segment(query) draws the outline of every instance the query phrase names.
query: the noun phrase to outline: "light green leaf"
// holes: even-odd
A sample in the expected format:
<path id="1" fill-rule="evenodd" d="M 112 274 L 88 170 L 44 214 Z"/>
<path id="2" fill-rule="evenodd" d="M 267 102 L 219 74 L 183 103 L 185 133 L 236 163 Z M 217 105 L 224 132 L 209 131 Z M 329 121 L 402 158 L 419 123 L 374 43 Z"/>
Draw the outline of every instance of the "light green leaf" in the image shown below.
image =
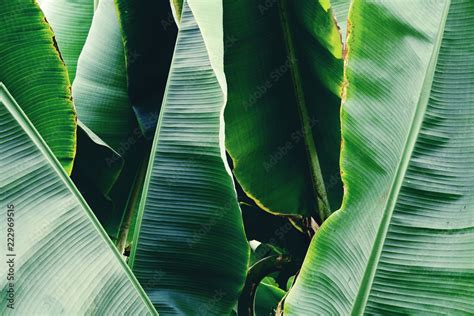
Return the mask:
<path id="1" fill-rule="evenodd" d="M 78 62 L 77 73 L 73 86 L 73 95 L 79 119 L 105 142 L 111 146 L 114 150 L 119 151 L 123 145 L 128 142 L 128 138 L 133 135 L 133 130 L 136 126 L 136 120 L 129 102 L 127 88 L 127 78 L 123 45 L 117 13 L 113 0 L 102 0 L 94 16 L 90 31 Z"/>
<path id="2" fill-rule="evenodd" d="M 245 236 L 242 221 L 230 172 L 225 156 L 223 114 L 227 90 L 223 71 L 222 6 L 220 2 L 193 0 L 184 4 L 180 29 L 166 92 L 155 137 L 138 220 L 140 227 L 136 232 L 132 252 L 129 260 L 134 272 L 157 309 L 163 315 L 228 315 L 236 303 L 244 282 L 248 265 L 249 249 Z"/>
<path id="3" fill-rule="evenodd" d="M 102 0 L 99 4 L 94 16 L 89 34 L 79 59 L 76 78 L 73 85 L 73 94 L 79 118 L 88 128 L 120 155 L 126 161 L 119 177 L 110 180 L 111 171 L 107 171 L 100 180 L 87 182 L 83 173 L 79 173 L 80 189 L 89 191 L 86 197 L 92 208 L 111 237 L 115 240 L 119 237 L 121 224 L 126 212 L 126 205 L 130 195 L 138 167 L 146 156 L 143 144 L 144 139 L 138 127 L 137 122 L 128 98 L 126 64 L 117 10 L 113 0 Z M 95 151 L 84 151 L 79 154 L 88 160 L 94 161 Z M 115 163 L 117 160 L 114 155 L 105 158 L 106 169 L 112 167 L 108 162 Z M 104 186 L 95 187 L 98 181 L 108 183 L 110 187 L 104 190 Z"/>
<path id="4" fill-rule="evenodd" d="M 37 314 L 60 315 L 84 315 L 88 314 L 103 315 L 151 315 L 156 313 L 142 289 L 102 229 L 89 208 L 42 138 L 2 84 L 0 84 L 0 125 L 2 129 L 0 136 L 0 172 L 2 176 L 0 180 L 1 201 L 5 210 L 0 223 L 0 231 L 7 233 L 11 228 L 14 241 L 9 239 L 8 249 L 6 237 L 2 240 L 0 254 L 6 260 L 13 260 L 14 273 L 9 274 L 14 278 L 1 277 L 0 288 L 3 295 L 14 290 L 14 304 L 3 297 L 0 303 L 0 314 L 5 315 L 30 315 Z M 10 272 L 10 264 L 1 264 L 0 275 L 7 276 Z M 12 303 L 13 310 L 7 305 Z"/>
<path id="5" fill-rule="evenodd" d="M 349 11 L 352 0 L 331 0 L 332 8 L 336 18 L 338 26 L 339 26 L 342 40 L 345 44 L 346 40 L 347 33 L 348 15 Z"/>
<path id="6" fill-rule="evenodd" d="M 267 316 L 274 315 L 279 303 L 286 293 L 285 291 L 281 289 L 275 284 L 275 280 L 270 277 L 266 277 L 258 286 L 256 293 L 255 304 L 255 316 Z"/>
<path id="7" fill-rule="evenodd" d="M 339 207 L 342 196 L 342 188 L 339 172 L 339 151 L 340 147 L 339 108 L 343 66 L 340 36 L 331 11 L 327 9 L 327 0 L 322 3 L 312 0 L 290 1 L 244 0 L 240 1 L 224 0 L 225 70 L 229 88 L 229 95 L 225 113 L 226 127 L 226 147 L 234 162 L 234 173 L 245 192 L 262 208 L 273 213 L 284 214 L 313 215 L 322 221 L 335 209 Z"/>
<path id="8" fill-rule="evenodd" d="M 315 237 L 299 276 L 285 303 L 285 315 L 375 315 L 386 314 L 409 315 L 470 315 L 474 313 L 474 169 L 474 32 L 474 3 L 467 0 L 449 1 L 378 1 L 354 0 L 351 11 L 351 28 L 348 40 L 348 58 L 346 71 L 347 89 L 342 111 L 342 164 L 345 195 L 342 209 L 325 222 Z"/>
<path id="9" fill-rule="evenodd" d="M 43 14 L 35 1 L 14 0 L 0 1 L 0 27 L 2 31 L 0 35 L 0 80 L 10 87 L 10 91 L 21 105 L 23 110 L 37 129 L 69 175 L 72 169 L 76 146 L 76 118 L 71 97 L 70 84 L 66 69 L 56 48 L 52 31 L 45 21 Z"/>
<path id="10" fill-rule="evenodd" d="M 73 82 L 75 77 L 78 59 L 87 37 L 94 12 L 94 0 L 42 0 L 40 6 L 44 13 L 54 32 L 58 45 L 67 67 L 69 75 L 70 81 Z"/>

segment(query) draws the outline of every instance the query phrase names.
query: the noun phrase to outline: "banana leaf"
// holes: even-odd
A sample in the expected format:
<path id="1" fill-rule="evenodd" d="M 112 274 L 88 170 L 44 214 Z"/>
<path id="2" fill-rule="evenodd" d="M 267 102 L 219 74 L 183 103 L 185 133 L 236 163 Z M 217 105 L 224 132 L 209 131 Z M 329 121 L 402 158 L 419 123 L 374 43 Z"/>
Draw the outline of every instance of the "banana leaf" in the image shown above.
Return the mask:
<path id="1" fill-rule="evenodd" d="M 55 157 L 32 124 L 6 89 L 0 82 L 0 125 L 2 129 L 0 136 L 0 180 L 1 200 L 6 210 L 0 221 L 0 228 L 7 238 L 3 239 L 0 254 L 8 263 L 0 265 L 0 289 L 4 296 L 0 303 L 0 314 L 5 315 L 84 315 L 88 314 L 105 315 L 152 315 L 157 314 L 147 297 L 83 199 Z"/>
<path id="2" fill-rule="evenodd" d="M 470 1 L 378 1 L 354 0 L 351 9 L 347 57 L 345 98 L 342 108 L 342 164 L 345 195 L 342 208 L 326 221 L 314 238 L 300 274 L 285 303 L 285 315 L 382 315 L 472 315 L 474 311 L 474 189 L 474 49 L 474 3 Z"/>
<path id="3" fill-rule="evenodd" d="M 278 305 L 286 293 L 284 290 L 280 289 L 274 279 L 270 277 L 266 277 L 258 286 L 256 291 L 255 304 L 255 316 L 269 316 L 274 315 Z"/>
<path id="4" fill-rule="evenodd" d="M 94 0 L 41 0 L 40 6 L 44 13 L 54 32 L 58 45 L 60 51 L 68 70 L 70 81 L 73 82 L 76 74 L 77 62 L 87 37 L 91 24 L 94 11 Z"/>
<path id="5" fill-rule="evenodd" d="M 235 175 L 245 192 L 264 210 L 277 214 L 314 216 L 322 221 L 334 210 L 339 207 L 342 196 L 342 187 L 339 171 L 339 153 L 340 145 L 339 110 L 343 68 L 342 55 L 342 46 L 339 33 L 328 1 L 303 0 L 299 1 L 224 0 L 225 70 L 229 88 L 229 95 L 225 113 L 226 129 L 226 147 L 233 161 Z"/>
<path id="6" fill-rule="evenodd" d="M 71 89 L 66 68 L 57 49 L 53 33 L 36 1 L 16 0 L 0 1 L 0 27 L 2 31 L 0 35 L 0 80 L 9 87 L 10 92 L 21 105 L 23 110 L 42 136 L 68 174 L 71 174 L 76 148 L 76 117 L 71 95 Z"/>
<path id="7" fill-rule="evenodd" d="M 79 118 L 83 123 L 122 156 L 128 151 L 129 137 L 139 137 L 140 133 L 134 133 L 137 123 L 128 98 L 126 64 L 122 39 L 117 11 L 113 0 L 104 0 L 100 2 L 94 17 L 89 34 L 79 58 L 76 77 L 73 84 L 73 95 Z"/>
<path id="8" fill-rule="evenodd" d="M 223 114 L 227 91 L 223 68 L 222 5 L 219 1 L 212 2 L 191 0 L 184 3 L 181 24 L 166 91 L 154 140 L 150 162 L 144 185 L 142 200 L 129 263 L 153 303 L 161 315 L 229 315 L 234 306 L 243 287 L 248 264 L 250 250 L 245 237 L 242 220 L 230 171 L 225 158 Z"/>

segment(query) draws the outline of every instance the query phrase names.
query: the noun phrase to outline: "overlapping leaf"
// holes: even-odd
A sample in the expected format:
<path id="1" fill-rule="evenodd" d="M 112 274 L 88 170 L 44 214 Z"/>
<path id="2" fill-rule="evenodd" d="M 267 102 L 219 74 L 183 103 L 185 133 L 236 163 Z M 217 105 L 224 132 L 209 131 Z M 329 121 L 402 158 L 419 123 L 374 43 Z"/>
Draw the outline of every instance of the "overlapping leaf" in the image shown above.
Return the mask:
<path id="1" fill-rule="evenodd" d="M 225 156 L 224 139 L 223 111 L 226 99 L 226 84 L 223 69 L 222 6 L 220 2 L 210 2 L 202 0 L 192 0 L 184 4 L 179 34 L 166 92 L 155 137 L 138 220 L 140 229 L 136 231 L 130 262 L 134 272 L 161 315 L 228 315 L 236 303 L 244 282 L 248 264 L 249 249 L 245 238 L 240 210 L 237 203 L 235 190 Z"/>
<path id="2" fill-rule="evenodd" d="M 133 136 L 133 130 L 136 125 L 136 121 L 128 99 L 126 66 L 122 39 L 117 12 L 113 0 L 102 0 L 94 16 L 90 31 L 78 62 L 77 73 L 73 86 L 74 101 L 76 105 L 79 119 L 89 128 L 116 151 L 124 150 L 123 146 L 128 142 L 128 137 Z"/>
<path id="3" fill-rule="evenodd" d="M 7 249 L 7 238 L 2 240 L 0 253 L 2 257 L 13 261 L 13 273 L 10 269 L 11 263 L 0 265 L 0 290 L 5 295 L 0 302 L 0 314 L 5 315 L 30 315 L 37 314 L 60 315 L 83 315 L 87 314 L 108 315 L 152 315 L 156 312 L 138 283 L 102 229 L 87 205 L 46 144 L 2 84 L 0 84 L 0 172 L 0 202 L 10 210 L 12 221 L 3 216 L 0 221 L 0 231 L 13 233 Z M 12 301 L 6 300 L 6 294 L 11 288 L 14 292 Z M 8 272 L 13 278 L 7 279 Z"/>
<path id="4" fill-rule="evenodd" d="M 471 167 L 474 161 L 474 3 L 468 0 L 416 1 L 378 1 L 354 0 L 350 16 L 351 26 L 348 42 L 348 58 L 346 71 L 347 91 L 342 113 L 343 141 L 342 166 L 346 192 L 343 207 L 326 222 L 314 239 L 300 274 L 285 303 L 286 315 L 342 315 L 379 314 L 468 315 L 474 313 L 474 188 L 474 172 Z"/>
<path id="5" fill-rule="evenodd" d="M 338 168 L 340 141 L 339 121 L 340 87 L 342 80 L 342 47 L 339 34 L 328 1 L 279 1 L 249 0 L 237 1 L 225 0 L 224 5 L 225 70 L 229 88 L 229 95 L 225 113 L 226 129 L 226 146 L 234 162 L 234 174 L 246 193 L 256 201 L 259 206 L 273 213 L 284 214 L 312 215 L 324 220 L 332 210 L 338 208 L 342 197 L 342 187 Z"/>
<path id="6" fill-rule="evenodd" d="M 65 66 L 57 49 L 53 33 L 36 1 L 14 0 L 0 1 L 0 27 L 2 31 L 0 35 L 0 80 L 10 87 L 10 92 L 21 105 L 22 109 L 37 129 L 67 172 L 71 173 L 76 147 L 76 118 L 71 97 L 70 84 Z"/>
<path id="7" fill-rule="evenodd" d="M 40 5 L 54 32 L 60 50 L 66 64 L 71 82 L 73 82 L 75 77 L 78 59 L 87 37 L 94 12 L 94 0 L 41 0 Z"/>

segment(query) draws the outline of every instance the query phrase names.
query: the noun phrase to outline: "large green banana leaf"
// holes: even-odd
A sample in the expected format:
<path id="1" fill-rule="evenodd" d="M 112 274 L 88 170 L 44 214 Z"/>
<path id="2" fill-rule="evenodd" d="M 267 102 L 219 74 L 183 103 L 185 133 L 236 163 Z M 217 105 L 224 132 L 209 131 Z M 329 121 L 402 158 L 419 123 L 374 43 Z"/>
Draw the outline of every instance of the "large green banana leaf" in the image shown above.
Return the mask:
<path id="1" fill-rule="evenodd" d="M 40 5 L 54 32 L 60 50 L 66 64 L 71 82 L 73 82 L 75 77 L 78 59 L 87 37 L 94 12 L 94 0 L 42 0 Z"/>
<path id="2" fill-rule="evenodd" d="M 128 94 L 142 132 L 150 141 L 153 137 L 164 93 L 176 39 L 176 27 L 168 0 L 115 0 L 119 11 L 119 16 L 125 44 L 125 54 L 127 61 L 128 85 Z"/>
<path id="3" fill-rule="evenodd" d="M 123 124 L 119 126 L 112 125 L 112 130 L 108 130 L 109 125 L 104 124 L 115 106 L 129 110 L 125 117 L 133 118 L 126 96 L 116 95 L 114 90 L 104 85 L 97 85 L 96 82 L 104 82 L 108 84 L 115 79 L 114 89 L 121 84 L 125 91 L 126 82 L 123 51 L 117 18 L 105 29 L 102 24 L 107 20 L 104 16 L 115 16 L 111 5 L 109 14 L 104 14 L 102 9 L 99 19 L 102 23 L 95 23 L 92 34 L 89 38 L 81 64 L 80 77 L 72 92 L 81 111 L 80 116 L 89 123 L 101 134 L 117 136 L 128 146 L 128 135 L 124 135 L 130 128 L 123 129 Z M 78 121 L 77 150 L 75 165 L 71 177 L 84 197 L 90 204 L 95 214 L 111 237 L 117 239 L 123 212 L 113 212 L 125 202 L 118 203 L 109 196 L 123 170 L 124 160 L 121 156 L 81 121 Z M 40 5 L 53 29 L 62 55 L 67 65 L 70 81 L 74 80 L 78 60 L 89 32 L 94 12 L 94 0 L 88 0 L 73 1 L 69 0 L 42 0 Z M 101 42 L 97 40 L 97 32 L 105 32 L 103 36 L 108 37 L 108 42 Z M 114 147 L 123 153 L 123 148 L 117 146 L 118 141 L 114 141 Z M 103 70 L 104 64 L 109 67 L 109 71 Z M 120 193 L 126 200 L 128 194 Z M 107 92 L 104 98 L 104 87 Z M 108 136 L 108 141 L 114 138 Z M 101 119 L 97 124 L 97 118 Z M 119 70 L 116 74 L 115 69 Z"/>
<path id="4" fill-rule="evenodd" d="M 69 178 L 44 141 L 4 86 L 0 83 L 0 125 L 2 129 L 0 135 L 0 181 L 1 203 L 5 209 L 0 224 L 0 230 L 6 235 L 2 240 L 0 253 L 4 261 L 0 266 L 0 288 L 3 296 L 0 305 L 0 314 L 5 315 L 138 315 L 155 314 L 153 307 L 133 275 L 127 267 Z"/>
<path id="5" fill-rule="evenodd" d="M 339 109 L 343 67 L 342 56 L 342 46 L 339 33 L 328 1 L 304 0 L 295 1 L 283 0 L 274 1 L 258 0 L 224 0 L 225 70 L 229 88 L 229 95 L 225 113 L 226 129 L 226 147 L 234 162 L 234 173 L 245 192 L 262 208 L 273 213 L 286 214 L 319 215 L 320 220 L 324 220 L 332 210 L 339 207 L 342 196 L 339 168 L 340 134 L 339 125 Z"/>
<path id="6" fill-rule="evenodd" d="M 71 172 L 75 155 L 76 137 L 76 120 L 67 71 L 61 59 L 50 27 L 45 20 L 42 12 L 35 1 L 19 0 L 0 1 L 0 27 L 2 31 L 0 35 L 0 80 L 10 87 L 10 91 L 21 105 L 24 111 L 52 150 L 68 174 Z"/>
<path id="7" fill-rule="evenodd" d="M 129 263 L 157 310 L 163 315 L 229 315 L 243 286 L 248 265 L 249 247 L 245 237 L 242 220 L 230 171 L 225 158 L 223 114 L 227 89 L 223 70 L 222 5 L 219 1 L 191 0 L 184 4 L 181 24 L 171 70 L 155 137 L 138 220 L 139 228 L 136 232 Z"/>
<path id="8" fill-rule="evenodd" d="M 343 207 L 325 223 L 315 237 L 299 276 L 285 303 L 286 315 L 382 315 L 472 315 L 474 311 L 474 132 L 474 4 L 471 0 L 439 1 L 380 1 L 354 0 L 350 14 L 351 26 L 348 42 L 348 58 L 346 72 L 347 87 L 342 112 L 342 164 L 345 193 Z"/>
<path id="9" fill-rule="evenodd" d="M 100 187 L 91 191 L 87 189 L 94 187 L 97 181 L 86 181 L 83 173 L 78 177 L 78 181 L 94 211 L 109 234 L 115 240 L 119 238 L 121 225 L 126 212 L 126 207 L 138 168 L 145 156 L 143 145 L 143 136 L 140 131 L 128 96 L 126 62 L 117 9 L 113 0 L 101 0 L 94 16 L 90 31 L 79 59 L 76 78 L 73 84 L 73 94 L 79 118 L 86 125 L 125 160 L 125 165 L 119 177 L 114 181 L 110 177 L 113 173 L 109 172 L 99 180 L 112 185 L 107 191 Z M 118 161 L 112 155 L 106 158 L 106 169 Z M 94 162 L 91 151 L 85 151 L 83 156 Z M 111 200 L 108 204 L 107 199 Z"/>
<path id="10" fill-rule="evenodd" d="M 78 62 L 77 73 L 73 85 L 73 95 L 79 119 L 104 141 L 121 154 L 125 152 L 129 136 L 137 137 L 133 133 L 136 126 L 136 120 L 128 98 L 127 87 L 127 78 L 124 51 L 117 11 L 113 0 L 104 0 L 100 2 L 94 17 L 90 31 Z"/>

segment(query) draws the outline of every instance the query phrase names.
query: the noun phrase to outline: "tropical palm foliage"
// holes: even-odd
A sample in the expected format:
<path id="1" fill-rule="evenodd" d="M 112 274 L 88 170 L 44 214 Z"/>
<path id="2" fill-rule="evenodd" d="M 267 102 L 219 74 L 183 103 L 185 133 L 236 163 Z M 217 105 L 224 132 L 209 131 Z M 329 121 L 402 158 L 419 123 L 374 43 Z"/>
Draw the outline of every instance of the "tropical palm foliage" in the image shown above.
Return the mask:
<path id="1" fill-rule="evenodd" d="M 1 245 L 1 315 L 288 315 L 437 314 L 468 315 L 474 313 L 474 172 L 469 168 L 474 162 L 474 3 L 470 0 L 411 1 L 329 0 L 171 0 L 8 0 L 0 1 L 0 194 L 5 216 L 0 219 Z"/>

